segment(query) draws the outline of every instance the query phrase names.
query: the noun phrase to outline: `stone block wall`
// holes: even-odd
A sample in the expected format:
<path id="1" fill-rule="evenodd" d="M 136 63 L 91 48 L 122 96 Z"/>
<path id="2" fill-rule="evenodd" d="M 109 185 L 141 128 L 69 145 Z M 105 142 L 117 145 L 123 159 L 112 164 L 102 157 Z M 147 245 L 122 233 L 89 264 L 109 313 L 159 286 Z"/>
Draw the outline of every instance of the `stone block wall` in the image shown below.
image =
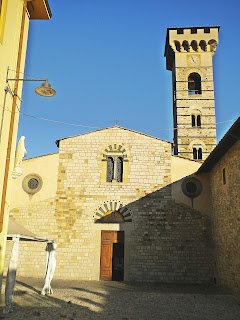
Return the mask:
<path id="1" fill-rule="evenodd" d="M 137 214 L 134 217 L 134 229 L 131 235 L 131 244 L 130 253 L 131 259 L 129 280 L 154 282 L 185 283 L 213 283 L 212 260 L 212 249 L 210 225 L 209 219 L 200 212 L 180 203 L 176 203 L 172 198 L 171 193 L 171 186 L 168 186 L 139 199 L 128 206 Z"/>
<path id="2" fill-rule="evenodd" d="M 239 164 L 240 144 L 239 141 L 232 146 L 232 147 L 215 166 L 210 173 L 210 185 L 211 191 L 213 235 L 214 246 L 215 274 L 217 284 L 227 287 L 239 293 L 240 293 L 240 272 L 239 274 L 240 266 L 240 201 L 239 193 L 240 181 L 240 168 Z M 226 180 L 226 184 L 224 184 L 223 177 L 223 169 L 225 169 Z"/>

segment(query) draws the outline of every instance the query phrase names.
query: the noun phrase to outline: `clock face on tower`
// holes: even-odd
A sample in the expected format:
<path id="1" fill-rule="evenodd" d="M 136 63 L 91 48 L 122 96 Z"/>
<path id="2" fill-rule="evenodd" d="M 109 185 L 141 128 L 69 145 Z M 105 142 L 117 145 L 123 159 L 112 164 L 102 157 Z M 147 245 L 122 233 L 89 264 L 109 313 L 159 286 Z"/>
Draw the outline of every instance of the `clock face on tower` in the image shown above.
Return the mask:
<path id="1" fill-rule="evenodd" d="M 200 64 L 200 59 L 198 55 L 193 55 L 195 54 L 188 56 L 187 61 L 188 65 L 193 66 L 199 66 Z"/>

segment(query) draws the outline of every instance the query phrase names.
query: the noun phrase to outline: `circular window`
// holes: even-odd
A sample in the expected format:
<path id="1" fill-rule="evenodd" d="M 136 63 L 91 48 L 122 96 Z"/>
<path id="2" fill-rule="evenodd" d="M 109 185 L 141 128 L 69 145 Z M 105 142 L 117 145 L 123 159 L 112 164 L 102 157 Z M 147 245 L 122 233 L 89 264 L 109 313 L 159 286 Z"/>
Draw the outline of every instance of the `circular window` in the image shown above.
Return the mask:
<path id="1" fill-rule="evenodd" d="M 193 182 L 187 182 L 186 187 L 186 191 L 191 194 L 195 194 L 197 190 L 197 187 L 195 183 Z"/>
<path id="2" fill-rule="evenodd" d="M 42 185 L 42 181 L 41 177 L 35 174 L 30 174 L 23 179 L 22 186 L 25 192 L 29 194 L 34 194 L 38 192 L 41 189 Z"/>
<path id="3" fill-rule="evenodd" d="M 29 180 L 28 183 L 28 187 L 32 190 L 37 189 L 37 188 L 39 184 L 39 181 L 35 178 L 33 178 Z"/>
<path id="4" fill-rule="evenodd" d="M 184 179 L 182 183 L 182 190 L 184 194 L 188 197 L 193 198 L 197 197 L 201 194 L 202 190 L 202 186 L 201 181 L 194 177 L 190 177 L 185 179 Z"/>

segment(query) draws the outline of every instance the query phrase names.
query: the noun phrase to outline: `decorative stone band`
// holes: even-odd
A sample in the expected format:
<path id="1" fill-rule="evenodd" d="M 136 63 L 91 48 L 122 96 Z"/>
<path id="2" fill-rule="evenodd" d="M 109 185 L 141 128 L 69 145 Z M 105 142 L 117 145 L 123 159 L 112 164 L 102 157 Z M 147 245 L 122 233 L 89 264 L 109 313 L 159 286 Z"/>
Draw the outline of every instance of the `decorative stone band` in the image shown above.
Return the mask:
<path id="1" fill-rule="evenodd" d="M 105 160 L 110 156 L 114 157 L 115 156 L 121 156 L 123 159 L 123 161 L 127 161 L 127 156 L 126 151 L 122 146 L 117 144 L 112 144 L 114 145 L 110 145 L 106 148 L 105 149 L 103 155 L 103 161 L 107 161 Z"/>
<path id="2" fill-rule="evenodd" d="M 110 220 L 104 221 L 109 223 L 114 222 L 132 222 L 132 214 L 130 209 L 120 201 L 118 200 L 108 200 L 110 201 L 106 201 L 102 204 L 99 207 L 95 212 L 95 214 L 93 216 L 95 222 L 101 222 L 101 220 L 109 215 L 114 214 L 114 213 L 122 216 L 122 221 L 112 221 Z"/>

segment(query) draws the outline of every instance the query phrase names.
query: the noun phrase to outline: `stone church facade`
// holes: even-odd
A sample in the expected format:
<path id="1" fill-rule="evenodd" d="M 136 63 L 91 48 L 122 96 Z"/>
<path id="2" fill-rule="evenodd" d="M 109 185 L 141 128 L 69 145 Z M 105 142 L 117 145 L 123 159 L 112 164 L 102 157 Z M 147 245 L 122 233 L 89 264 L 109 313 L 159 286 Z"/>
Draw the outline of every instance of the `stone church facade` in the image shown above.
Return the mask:
<path id="1" fill-rule="evenodd" d="M 177 204 L 172 190 L 174 176 L 179 175 L 178 160 L 185 163 L 184 176 L 193 172 L 199 167 L 198 163 L 172 156 L 172 143 L 116 126 L 109 128 L 57 141 L 59 148 L 59 155 L 54 154 L 24 161 L 23 166 L 23 178 L 16 180 L 19 200 L 17 206 L 10 211 L 13 218 L 36 234 L 53 239 L 58 243 L 56 278 L 99 280 L 111 278 L 115 268 L 114 263 L 107 272 L 102 264 L 104 253 L 111 256 L 109 261 L 122 259 L 122 276 L 124 280 L 182 282 L 209 282 L 212 275 L 210 265 L 211 258 L 210 241 L 206 234 L 209 227 L 207 212 L 202 213 L 183 204 Z M 19 275 L 38 276 L 44 269 L 39 263 L 39 255 L 44 254 L 43 249 L 33 244 L 32 253 L 28 244 L 23 259 L 26 261 L 26 255 L 31 256 L 31 262 L 19 264 Z M 116 156 L 123 159 L 122 182 L 114 180 L 107 182 L 107 170 L 108 158 Z M 123 250 L 122 257 L 114 257 L 113 246 L 115 240 L 109 239 L 111 250 L 104 248 L 104 232 L 110 237 L 117 233 L 123 236 L 122 244 Z M 47 191 L 48 180 L 57 179 L 56 190 Z M 58 171 L 43 172 L 50 169 L 43 164 L 50 163 L 51 158 Z M 41 190 L 34 189 L 34 179 L 38 180 Z"/>
<path id="2" fill-rule="evenodd" d="M 175 75 L 173 79 L 173 104 L 175 131 L 174 144 L 139 132 L 116 126 L 58 140 L 59 153 L 47 155 L 23 161 L 22 166 L 23 175 L 13 182 L 15 192 L 11 205 L 11 217 L 20 224 L 40 236 L 52 239 L 58 244 L 55 278 L 82 280 L 113 280 L 181 283 L 211 283 L 218 282 L 224 285 L 230 276 L 226 276 L 226 248 L 232 248 L 231 240 L 221 237 L 221 225 L 225 219 L 218 221 L 218 192 L 214 182 L 222 174 L 222 170 L 226 168 L 229 184 L 234 175 L 228 175 L 229 169 L 218 165 L 222 157 L 228 161 L 228 157 L 238 159 L 237 152 L 239 146 L 235 141 L 231 146 L 232 150 L 215 148 L 216 140 L 212 74 L 202 63 L 211 60 L 217 44 L 212 41 L 214 35 L 216 39 L 219 27 L 203 28 L 178 28 L 168 29 L 166 45 L 167 68 L 179 73 L 181 61 L 185 73 L 183 81 Z M 44 256 L 43 245 L 32 243 L 21 243 L 19 261 L 18 275 L 31 277 L 44 277 Z M 239 249 L 234 248 L 234 271 L 236 274 Z M 228 222 L 223 232 L 229 233 L 232 223 Z M 206 83 L 202 82 L 200 93 L 198 71 L 202 80 L 205 76 Z M 236 203 L 231 216 L 236 215 Z M 233 283 L 229 279 L 231 288 L 236 289 Z M 189 38 L 190 46 L 183 42 Z M 209 157 L 213 167 L 208 166 Z M 193 36 L 198 40 L 197 45 L 193 40 Z M 186 91 L 182 97 L 181 88 Z M 225 207 L 223 215 L 229 210 Z M 218 184 L 223 185 L 220 177 Z M 237 186 L 238 177 L 233 185 Z M 238 201 L 235 195 L 233 202 Z"/>

